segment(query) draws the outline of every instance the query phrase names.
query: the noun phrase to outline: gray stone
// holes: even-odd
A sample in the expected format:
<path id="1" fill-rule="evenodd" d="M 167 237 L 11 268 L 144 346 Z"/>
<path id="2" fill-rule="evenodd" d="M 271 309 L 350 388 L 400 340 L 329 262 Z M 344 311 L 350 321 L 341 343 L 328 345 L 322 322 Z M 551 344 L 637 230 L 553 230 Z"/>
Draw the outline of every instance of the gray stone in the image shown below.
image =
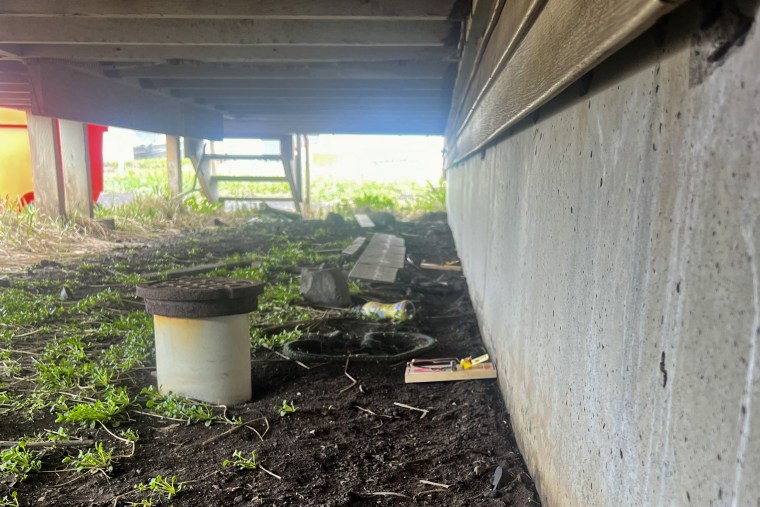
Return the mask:
<path id="1" fill-rule="evenodd" d="M 345 275 L 339 268 L 323 268 L 319 269 L 303 268 L 301 272 L 301 276 L 300 291 L 306 301 L 315 305 L 337 307 L 346 307 L 351 304 L 351 300 Z"/>

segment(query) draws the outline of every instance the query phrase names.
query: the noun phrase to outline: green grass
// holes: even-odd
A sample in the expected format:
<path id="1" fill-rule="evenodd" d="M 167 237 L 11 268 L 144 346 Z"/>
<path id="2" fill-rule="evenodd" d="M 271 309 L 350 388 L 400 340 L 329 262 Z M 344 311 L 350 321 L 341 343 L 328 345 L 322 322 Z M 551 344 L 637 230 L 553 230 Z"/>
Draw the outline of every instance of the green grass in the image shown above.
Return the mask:
<path id="1" fill-rule="evenodd" d="M 341 180 L 317 174 L 327 168 L 315 170 L 311 182 L 311 197 L 313 203 L 323 203 L 332 211 L 344 214 L 369 208 L 375 211 L 390 211 L 404 216 L 445 210 L 446 190 L 443 180 L 423 183 L 410 179 L 389 182 L 368 180 Z M 173 202 L 166 197 L 159 197 L 164 204 L 146 202 L 149 196 L 168 196 L 168 184 L 165 159 L 148 159 L 126 163 L 123 168 L 118 168 L 113 164 L 106 164 L 106 183 L 108 191 L 134 193 L 141 197 L 131 204 L 124 206 L 122 211 L 113 211 L 124 219 L 145 214 L 147 222 L 175 217 L 184 212 L 177 204 L 183 204 L 186 209 L 206 214 L 218 211 L 218 207 L 207 203 L 196 193 L 183 201 Z M 254 183 L 226 182 L 220 188 L 220 193 L 227 196 L 290 196 L 290 190 L 286 183 L 270 182 Z M 193 188 L 194 172 L 189 160 L 185 159 L 183 163 L 183 191 L 188 192 Z M 111 209 L 103 212 L 113 216 Z"/>

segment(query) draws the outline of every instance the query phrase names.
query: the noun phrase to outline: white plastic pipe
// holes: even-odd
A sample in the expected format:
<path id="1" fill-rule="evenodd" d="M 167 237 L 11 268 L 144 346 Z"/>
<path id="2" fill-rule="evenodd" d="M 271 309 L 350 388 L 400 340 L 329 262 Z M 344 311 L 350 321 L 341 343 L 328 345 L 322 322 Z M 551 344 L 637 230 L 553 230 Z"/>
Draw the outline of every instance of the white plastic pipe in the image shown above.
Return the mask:
<path id="1" fill-rule="evenodd" d="M 214 404 L 231 405 L 247 402 L 252 398 L 249 325 L 248 314 L 218 317 L 185 319 L 154 315 L 157 378 L 159 391 L 163 394 L 173 393 Z"/>

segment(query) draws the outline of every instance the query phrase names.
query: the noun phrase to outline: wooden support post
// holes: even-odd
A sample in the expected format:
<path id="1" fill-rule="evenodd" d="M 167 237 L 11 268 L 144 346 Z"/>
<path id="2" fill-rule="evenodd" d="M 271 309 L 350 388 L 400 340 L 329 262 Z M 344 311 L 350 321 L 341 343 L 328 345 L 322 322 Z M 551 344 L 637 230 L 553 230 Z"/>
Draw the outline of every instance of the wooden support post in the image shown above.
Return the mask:
<path id="1" fill-rule="evenodd" d="M 59 120 L 58 124 L 60 139 L 63 182 L 65 197 L 65 205 L 66 215 L 70 218 L 75 216 L 85 218 L 93 218 L 93 204 L 87 124 L 75 121 Z"/>
<path id="2" fill-rule="evenodd" d="M 296 211 L 299 213 L 301 212 L 301 206 L 296 191 L 296 184 L 294 176 L 293 163 L 293 136 L 291 135 L 280 136 L 280 149 L 284 171 L 290 187 L 292 197 Z"/>
<path id="3" fill-rule="evenodd" d="M 311 196 L 311 189 L 310 185 L 311 181 L 310 168 L 310 151 L 309 140 L 308 135 L 304 135 L 304 160 L 305 164 L 304 169 L 304 184 L 305 192 L 304 201 L 306 209 L 310 212 Z"/>
<path id="4" fill-rule="evenodd" d="M 296 192 L 297 198 L 300 203 L 303 203 L 303 155 L 302 151 L 303 149 L 302 134 L 296 134 L 296 141 L 297 145 L 295 165 L 295 172 Z"/>
<path id="5" fill-rule="evenodd" d="M 66 214 L 59 131 L 56 120 L 52 118 L 28 114 L 28 132 L 31 151 L 33 184 L 35 197 L 34 204 L 40 211 L 49 216 L 65 218 Z"/>
<path id="6" fill-rule="evenodd" d="M 182 192 L 182 161 L 180 145 L 180 140 L 178 136 L 166 135 L 166 149 L 168 176 L 168 181 L 169 193 L 176 196 Z"/>

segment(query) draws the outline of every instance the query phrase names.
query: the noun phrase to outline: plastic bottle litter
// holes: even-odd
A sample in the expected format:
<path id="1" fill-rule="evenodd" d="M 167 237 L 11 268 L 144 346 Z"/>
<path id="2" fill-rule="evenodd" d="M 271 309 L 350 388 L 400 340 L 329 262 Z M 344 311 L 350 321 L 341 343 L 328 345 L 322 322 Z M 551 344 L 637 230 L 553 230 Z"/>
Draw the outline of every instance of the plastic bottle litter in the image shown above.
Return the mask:
<path id="1" fill-rule="evenodd" d="M 413 318 L 414 312 L 414 305 L 409 300 L 403 300 L 399 302 L 386 304 L 373 301 L 370 301 L 361 306 L 356 307 L 356 310 L 362 315 L 375 318 L 382 320 L 390 320 L 403 321 Z"/>

